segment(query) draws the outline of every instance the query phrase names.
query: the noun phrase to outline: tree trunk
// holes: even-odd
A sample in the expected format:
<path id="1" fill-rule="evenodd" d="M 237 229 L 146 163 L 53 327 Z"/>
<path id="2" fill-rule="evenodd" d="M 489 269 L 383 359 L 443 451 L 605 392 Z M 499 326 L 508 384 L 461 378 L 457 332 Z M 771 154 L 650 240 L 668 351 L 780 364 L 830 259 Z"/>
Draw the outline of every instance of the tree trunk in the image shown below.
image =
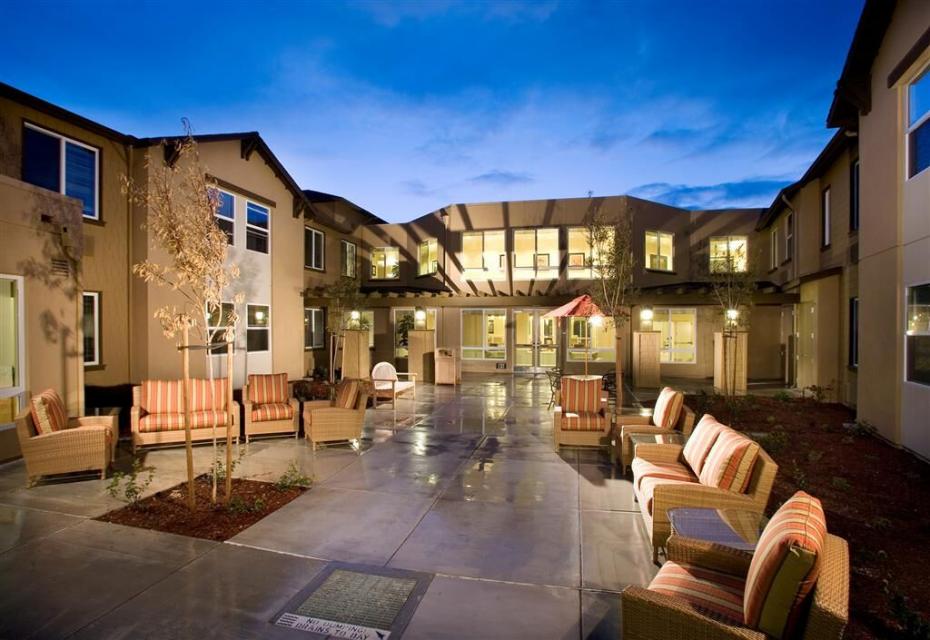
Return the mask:
<path id="1" fill-rule="evenodd" d="M 183 385 L 182 392 L 184 412 L 185 445 L 188 482 L 188 506 L 192 512 L 196 507 L 196 500 L 194 482 L 194 470 L 192 448 L 190 399 L 189 395 L 190 371 L 189 342 L 189 328 L 185 322 L 182 331 L 183 373 Z"/>
<path id="2" fill-rule="evenodd" d="M 226 445 L 226 465 L 225 486 L 226 502 L 228 505 L 231 498 L 232 488 L 232 429 L 234 424 L 233 389 L 233 341 L 227 338 L 227 409 L 228 413 L 227 422 Z"/>
<path id="3" fill-rule="evenodd" d="M 620 335 L 617 327 L 615 327 L 615 364 L 616 386 L 616 393 L 615 410 L 618 415 L 623 404 L 623 364 L 622 341 L 622 336 Z"/>

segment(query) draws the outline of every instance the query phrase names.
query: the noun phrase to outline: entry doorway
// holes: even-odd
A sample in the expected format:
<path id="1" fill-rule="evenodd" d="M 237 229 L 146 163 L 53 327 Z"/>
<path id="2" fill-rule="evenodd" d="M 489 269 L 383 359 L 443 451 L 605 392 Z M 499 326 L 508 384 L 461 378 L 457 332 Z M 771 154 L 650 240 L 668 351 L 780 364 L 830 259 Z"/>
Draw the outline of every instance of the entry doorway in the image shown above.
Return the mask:
<path id="1" fill-rule="evenodd" d="M 514 372 L 537 374 L 558 366 L 558 335 L 556 319 L 543 317 L 549 309 L 520 309 L 513 312 L 514 350 Z"/>
<path id="2" fill-rule="evenodd" d="M 22 276 L 0 274 L 0 426 L 13 423 L 17 414 L 24 407 L 25 385 L 24 375 L 25 361 L 24 314 L 23 292 L 24 281 Z"/>

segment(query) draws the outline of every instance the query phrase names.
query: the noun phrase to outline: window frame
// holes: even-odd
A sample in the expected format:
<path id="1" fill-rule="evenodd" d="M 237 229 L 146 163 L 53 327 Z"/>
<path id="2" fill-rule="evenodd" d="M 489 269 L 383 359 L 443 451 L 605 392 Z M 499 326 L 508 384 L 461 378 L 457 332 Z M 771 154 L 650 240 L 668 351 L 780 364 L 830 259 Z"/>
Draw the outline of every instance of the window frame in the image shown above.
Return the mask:
<path id="1" fill-rule="evenodd" d="M 207 338 L 211 345 L 214 341 L 214 332 L 227 329 L 229 325 L 226 323 L 215 325 L 209 324 L 210 320 L 210 315 L 208 311 L 206 314 L 207 322 Z M 221 301 L 219 309 L 219 318 L 222 323 L 224 317 L 223 312 L 223 307 L 228 306 L 235 312 L 235 301 Z M 211 355 L 218 356 L 226 354 L 226 349 L 223 347 L 217 347 L 210 350 Z"/>
<path id="2" fill-rule="evenodd" d="M 742 268 L 730 272 L 737 273 L 746 272 L 749 268 L 749 236 L 745 235 L 721 235 L 717 236 L 710 236 L 708 240 L 708 264 L 710 273 L 724 273 L 724 271 L 714 270 L 714 258 L 713 249 L 714 241 L 725 240 L 727 249 L 726 255 L 723 259 L 732 263 L 733 259 L 731 245 L 734 240 L 738 239 L 742 239 L 744 244 L 744 254 L 743 258 L 744 264 Z"/>
<path id="3" fill-rule="evenodd" d="M 850 233 L 854 233 L 859 230 L 860 222 L 860 209 L 861 205 L 860 194 L 861 185 L 860 178 L 860 161 L 857 157 L 850 165 L 850 208 L 849 227 Z"/>
<path id="4" fill-rule="evenodd" d="M 924 338 L 930 342 L 930 326 L 925 330 L 915 330 L 907 328 L 907 324 L 905 324 L 904 347 L 904 358 L 903 377 L 905 382 L 926 387 L 930 386 L 930 376 L 926 380 L 911 377 L 912 349 L 911 343 L 915 341 L 914 338 Z M 910 296 L 911 290 L 917 288 L 930 287 L 930 281 L 911 284 L 905 286 L 904 307 L 904 322 L 908 323 L 912 313 L 910 301 Z"/>
<path id="5" fill-rule="evenodd" d="M 508 314 L 506 308 L 461 308 L 460 313 L 460 340 L 459 344 L 462 360 L 493 362 L 507 362 L 509 344 L 508 333 Z M 475 313 L 480 311 L 482 321 L 481 346 L 464 346 L 464 318 L 466 313 Z M 488 345 L 486 324 L 489 313 L 496 316 L 503 315 L 504 319 L 504 341 L 502 347 L 493 347 Z M 479 358 L 465 356 L 466 349 L 474 350 L 481 349 L 483 355 Z M 503 358 L 487 358 L 487 352 L 491 350 L 499 350 L 503 350 Z"/>
<path id="6" fill-rule="evenodd" d="M 266 255 L 270 255 L 271 251 L 271 208 L 267 206 L 252 200 L 246 199 L 245 214 L 246 242 L 245 246 L 246 250 Z M 267 213 L 268 221 L 268 229 L 250 223 L 248 216 L 250 206 L 254 206 L 263 210 Z M 250 230 L 254 233 L 264 233 L 267 244 L 267 251 L 262 251 L 248 247 L 248 239 Z"/>
<path id="7" fill-rule="evenodd" d="M 67 167 L 66 144 L 70 143 L 94 153 L 94 215 L 88 215 L 84 213 L 82 204 L 82 219 L 101 223 L 102 219 L 100 207 L 100 178 L 102 149 L 38 125 L 24 119 L 23 127 L 57 139 L 59 143 L 59 187 L 57 192 L 63 195 L 67 195 L 65 191 L 67 183 Z M 25 156 L 25 145 L 23 140 L 21 159 L 21 171 Z"/>
<path id="8" fill-rule="evenodd" d="M 83 303 L 85 298 L 93 298 L 94 352 L 94 356 L 92 361 L 87 361 L 84 349 L 84 343 L 87 333 L 82 333 L 82 358 L 84 368 L 102 366 L 101 355 L 101 346 L 100 342 L 101 334 L 101 322 L 100 307 L 101 291 L 88 291 L 86 290 L 82 292 L 82 331 L 83 332 Z"/>
<path id="9" fill-rule="evenodd" d="M 849 297 L 848 310 L 848 326 L 849 330 L 847 359 L 848 367 L 854 369 L 858 369 L 859 359 L 859 347 L 858 343 L 859 331 L 859 296 Z"/>
<path id="10" fill-rule="evenodd" d="M 821 244 L 821 249 L 826 249 L 831 247 L 832 241 L 831 224 L 832 226 L 832 201 L 831 186 L 827 186 L 821 191 L 820 206 Z"/>
<path id="11" fill-rule="evenodd" d="M 668 307 L 657 307 L 653 309 L 653 326 L 654 328 L 657 320 L 657 315 L 665 313 L 667 318 L 672 346 L 675 342 L 672 328 L 673 324 L 671 320 L 671 316 L 672 312 L 680 312 L 689 313 L 693 319 L 693 332 L 694 338 L 692 352 L 694 357 L 689 361 L 676 361 L 672 360 L 666 361 L 661 360 L 663 353 L 668 353 L 671 359 L 671 354 L 675 353 L 677 349 L 673 346 L 666 349 L 660 343 L 659 354 L 659 359 L 660 365 L 698 365 L 698 313 L 696 307 L 680 307 L 670 306 Z M 681 353 L 681 348 L 676 352 Z"/>
<path id="12" fill-rule="evenodd" d="M 461 262 L 463 265 L 463 272 L 471 272 L 482 271 L 488 273 L 495 274 L 499 273 L 506 274 L 507 268 L 507 236 L 506 229 L 487 229 L 485 230 L 471 230 L 462 232 L 462 251 L 460 257 Z M 473 236 L 480 235 L 481 239 L 481 246 L 480 257 L 481 267 L 464 266 L 464 243 L 466 236 Z M 498 254 L 498 265 L 489 267 L 486 263 L 487 255 L 487 234 L 499 234 L 503 240 L 503 246 L 500 254 Z"/>
<path id="13" fill-rule="evenodd" d="M 325 272 L 325 254 L 326 234 L 321 230 L 305 225 L 304 230 L 304 242 L 305 246 L 304 257 L 304 268 L 316 271 Z M 307 232 L 310 231 L 310 260 L 311 264 L 307 264 Z M 321 253 L 317 261 L 315 239 L 318 235 L 321 239 L 320 243 Z M 320 264 L 317 267 L 316 263 Z"/>
<path id="14" fill-rule="evenodd" d="M 593 337 L 592 332 L 592 326 L 588 317 L 568 317 L 566 324 L 566 339 L 565 356 L 566 362 L 573 363 L 584 362 L 586 351 L 590 362 L 613 363 L 616 357 L 616 325 L 613 326 L 614 336 L 613 345 L 608 347 L 595 347 L 591 345 Z M 587 345 L 580 347 L 570 346 L 574 338 L 573 331 L 576 324 L 584 326 L 584 340 Z M 594 329 L 601 330 L 614 322 L 609 318 L 604 318 L 603 323 Z M 610 358 L 605 356 L 610 353 Z"/>
<path id="15" fill-rule="evenodd" d="M 561 234 L 558 226 L 540 226 L 538 227 L 529 227 L 513 228 L 511 235 L 512 249 L 511 254 L 512 276 L 514 280 L 523 280 L 538 279 L 549 280 L 558 278 L 558 271 L 561 253 Z M 526 234 L 533 233 L 533 249 L 529 266 L 519 266 L 517 259 L 517 234 Z M 554 232 L 556 241 L 554 251 L 540 251 L 539 236 L 540 231 Z M 505 236 L 505 250 L 506 248 L 506 233 Z M 502 266 L 501 271 L 507 268 Z M 544 257 L 545 261 L 539 260 Z"/>
<path id="16" fill-rule="evenodd" d="M 436 275 L 439 269 L 438 260 L 438 240 L 435 238 L 428 238 L 418 243 L 417 248 L 417 258 L 418 264 L 417 277 Z M 421 252 L 424 245 L 427 245 L 427 263 L 430 268 L 424 272 Z M 435 253 L 435 259 L 430 259 L 431 253 Z M 431 252 L 431 246 L 435 248 Z"/>
<path id="17" fill-rule="evenodd" d="M 325 348 L 325 317 L 323 307 L 304 307 L 304 320 L 305 324 L 304 337 L 304 351 L 309 351 L 321 349 Z M 310 312 L 309 319 L 311 342 L 308 346 L 306 329 L 307 321 L 307 312 Z M 312 339 L 316 334 L 317 329 L 319 329 L 319 342 L 318 344 Z M 319 327 L 317 327 L 317 315 L 318 317 Z"/>
<path id="18" fill-rule="evenodd" d="M 356 243 L 343 239 L 340 242 L 340 272 L 341 276 L 351 278 L 357 278 L 358 272 L 358 247 Z M 352 247 L 352 258 L 351 263 L 349 260 L 349 247 Z M 348 273 L 346 267 L 351 265 L 351 273 Z"/>
<path id="19" fill-rule="evenodd" d="M 780 265 L 778 253 L 779 237 L 777 225 L 774 225 L 770 232 L 770 266 L 771 270 L 777 269 Z"/>
<path id="20" fill-rule="evenodd" d="M 394 281 L 400 279 L 400 251 L 398 247 L 389 245 L 385 246 L 374 247 L 371 249 L 370 260 L 372 271 L 369 279 L 373 281 Z M 396 252 L 397 258 L 396 267 L 397 271 L 396 275 L 392 276 L 378 277 L 374 275 L 375 265 L 374 255 L 379 251 L 384 252 L 384 273 L 387 274 L 387 251 Z"/>
<path id="21" fill-rule="evenodd" d="M 784 237 L 785 241 L 785 255 L 784 262 L 788 262 L 793 259 L 794 249 L 794 213 L 790 211 L 786 214 Z"/>
<path id="22" fill-rule="evenodd" d="M 220 213 L 220 206 L 221 198 L 218 197 L 216 208 L 214 212 L 214 216 L 219 219 L 228 222 L 232 223 L 232 237 L 220 225 L 220 229 L 225 232 L 228 240 L 228 246 L 234 247 L 236 234 L 236 197 L 234 193 L 218 187 L 214 186 L 209 188 L 214 190 L 219 194 L 224 194 L 232 197 L 232 216 L 228 217 Z"/>
<path id="23" fill-rule="evenodd" d="M 271 332 L 271 324 L 270 320 L 271 310 L 271 305 L 267 303 L 247 303 L 246 308 L 246 353 L 268 353 L 272 351 Z M 254 350 L 249 347 L 249 342 L 248 338 L 251 331 L 264 331 L 268 334 L 267 348 L 260 350 Z M 249 310 L 250 307 L 261 307 L 265 308 L 267 315 L 267 324 L 263 326 L 256 325 L 252 325 Z"/>
<path id="24" fill-rule="evenodd" d="M 647 270 L 664 273 L 674 273 L 674 233 L 654 229 L 644 231 L 644 265 Z M 646 247 L 648 238 L 651 234 L 655 236 L 656 248 L 658 252 L 657 257 L 668 257 L 668 268 L 664 269 L 657 267 L 649 266 L 650 256 Z M 661 240 L 663 236 L 669 237 L 671 242 L 671 255 L 665 256 L 661 251 Z"/>
<path id="25" fill-rule="evenodd" d="M 905 130 L 905 149 L 906 177 L 905 182 L 914 178 L 930 168 L 930 164 L 918 171 L 914 172 L 914 158 L 912 146 L 912 139 L 914 134 L 925 125 L 930 126 L 930 105 L 926 111 L 910 125 L 911 117 L 910 113 L 911 103 L 911 87 L 925 79 L 930 83 L 930 65 L 925 65 L 922 69 L 914 75 L 913 79 L 907 82 L 906 86 L 904 123 L 907 123 Z"/>

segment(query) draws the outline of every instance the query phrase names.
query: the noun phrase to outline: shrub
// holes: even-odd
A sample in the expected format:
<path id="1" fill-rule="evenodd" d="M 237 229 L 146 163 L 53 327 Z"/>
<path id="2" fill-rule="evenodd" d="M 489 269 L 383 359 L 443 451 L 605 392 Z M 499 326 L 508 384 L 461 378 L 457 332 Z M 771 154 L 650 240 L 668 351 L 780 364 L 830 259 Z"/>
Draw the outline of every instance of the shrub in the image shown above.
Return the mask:
<path id="1" fill-rule="evenodd" d="M 917 612 L 911 608 L 907 597 L 896 592 L 890 595 L 890 609 L 893 616 L 900 626 L 902 634 L 900 637 L 907 640 L 930 640 L 930 624 Z"/>
<path id="2" fill-rule="evenodd" d="M 835 476 L 831 479 L 831 484 L 833 488 L 841 491 L 848 491 L 851 489 L 851 485 L 847 479 L 843 477 Z"/>
<path id="3" fill-rule="evenodd" d="M 877 428 L 869 422 L 865 420 L 858 420 L 852 425 L 852 430 L 855 435 L 862 437 L 873 435 L 877 433 Z"/>
<path id="4" fill-rule="evenodd" d="M 764 450 L 771 455 L 775 455 L 787 449 L 790 444 L 790 436 L 784 431 L 777 428 L 770 432 L 756 435 L 755 439 Z"/>
<path id="5" fill-rule="evenodd" d="M 227 508 L 230 512 L 238 514 L 253 513 L 258 513 L 264 511 L 266 504 L 264 500 L 260 497 L 256 497 L 253 503 L 250 504 L 238 496 L 233 496 L 227 506 Z"/>
<path id="6" fill-rule="evenodd" d="M 806 475 L 802 468 L 798 465 L 797 460 L 792 460 L 792 468 L 790 474 L 796 485 L 799 490 L 806 490 L 808 485 Z"/>
<path id="7" fill-rule="evenodd" d="M 144 467 L 140 458 L 134 458 L 130 473 L 115 472 L 109 482 L 106 489 L 108 494 L 115 499 L 123 501 L 131 508 L 138 509 L 141 505 L 140 500 L 153 480 L 155 469 L 151 467 Z M 139 478 L 144 474 L 144 479 Z"/>
<path id="8" fill-rule="evenodd" d="M 280 491 L 287 491 L 296 487 L 309 488 L 312 484 L 312 479 L 302 474 L 295 462 L 291 462 L 287 469 L 275 483 L 275 487 Z"/>
<path id="9" fill-rule="evenodd" d="M 790 402 L 792 398 L 791 394 L 785 390 L 781 390 L 773 394 L 773 398 L 781 402 Z"/>
<path id="10" fill-rule="evenodd" d="M 808 461 L 813 464 L 815 464 L 820 461 L 823 457 L 823 452 L 818 450 L 812 450 L 808 452 Z"/>

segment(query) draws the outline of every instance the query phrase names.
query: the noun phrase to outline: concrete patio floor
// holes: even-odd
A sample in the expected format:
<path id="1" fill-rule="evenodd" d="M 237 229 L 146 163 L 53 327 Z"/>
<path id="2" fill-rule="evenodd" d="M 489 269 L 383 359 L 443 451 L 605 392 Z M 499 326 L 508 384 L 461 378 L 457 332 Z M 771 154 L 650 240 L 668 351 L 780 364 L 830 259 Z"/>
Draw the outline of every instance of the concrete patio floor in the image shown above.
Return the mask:
<path id="1" fill-rule="evenodd" d="M 292 461 L 316 481 L 312 490 L 223 544 L 98 522 L 90 519 L 120 505 L 105 494 L 105 480 L 51 481 L 27 490 L 22 462 L 0 466 L 0 638 L 185 638 L 189 637 L 314 638 L 314 634 L 275 627 L 268 622 L 330 559 L 413 570 L 436 574 L 402 638 L 618 638 L 620 590 L 628 584 L 646 584 L 656 572 L 628 480 L 622 479 L 600 452 L 574 449 L 552 450 L 548 384 L 544 378 L 488 376 L 453 387 L 418 386 L 416 408 L 409 400 L 398 403 L 398 429 L 393 432 L 390 407 L 369 410 L 360 454 L 344 444 L 313 452 L 303 439 L 270 439 L 241 445 L 244 455 L 237 476 L 276 480 Z M 184 480 L 184 449 L 146 451 L 144 461 L 157 469 L 151 493 Z M 207 471 L 212 456 L 209 445 L 195 448 L 198 470 Z M 119 464 L 125 468 L 131 458 L 125 452 Z"/>

